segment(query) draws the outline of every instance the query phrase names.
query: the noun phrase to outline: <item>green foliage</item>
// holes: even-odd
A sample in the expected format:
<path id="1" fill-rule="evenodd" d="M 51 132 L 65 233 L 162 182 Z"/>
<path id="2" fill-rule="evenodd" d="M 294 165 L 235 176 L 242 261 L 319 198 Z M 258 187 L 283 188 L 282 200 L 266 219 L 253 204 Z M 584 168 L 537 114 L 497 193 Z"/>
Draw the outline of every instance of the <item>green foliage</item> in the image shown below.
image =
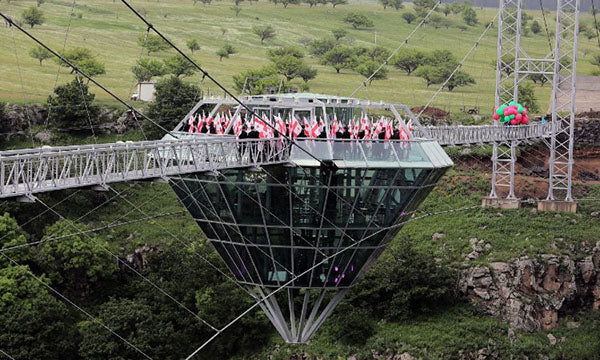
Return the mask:
<path id="1" fill-rule="evenodd" d="M 597 53 L 593 55 L 591 60 L 590 61 L 591 64 L 600 67 L 600 53 Z"/>
<path id="2" fill-rule="evenodd" d="M 374 27 L 374 24 L 372 20 L 365 15 L 360 13 L 353 12 L 348 14 L 344 17 L 344 22 L 351 24 L 354 29 L 363 28 L 370 28 Z"/>
<path id="3" fill-rule="evenodd" d="M 21 16 L 24 22 L 29 25 L 32 29 L 35 25 L 42 25 L 45 21 L 44 13 L 35 6 L 32 6 L 22 12 Z"/>
<path id="4" fill-rule="evenodd" d="M 300 0 L 279 0 L 279 1 L 286 9 L 289 4 L 300 4 Z"/>
<path id="5" fill-rule="evenodd" d="M 384 9 L 385 10 L 388 6 L 398 10 L 404 7 L 402 3 L 404 1 L 400 0 L 379 0 L 379 1 L 382 5 Z"/>
<path id="6" fill-rule="evenodd" d="M 138 82 L 143 82 L 150 81 L 153 77 L 165 75 L 166 71 L 164 64 L 160 61 L 148 58 L 140 58 L 137 62 L 132 68 L 133 73 Z"/>
<path id="7" fill-rule="evenodd" d="M 235 13 L 236 17 L 240 15 L 239 14 L 242 10 L 241 6 L 235 5 L 230 8 L 234 13 Z"/>
<path id="8" fill-rule="evenodd" d="M 365 77 L 365 79 L 369 79 L 369 84 L 371 84 L 373 80 L 382 80 L 387 79 L 388 74 L 388 70 L 385 66 L 380 69 L 374 74 L 375 71 L 380 67 L 381 63 L 374 60 L 369 59 L 361 60 L 358 60 L 358 63 L 354 69 L 358 73 Z M 369 76 L 374 75 L 371 77 Z"/>
<path id="9" fill-rule="evenodd" d="M 349 302 L 345 302 L 336 308 L 333 315 L 327 319 L 323 326 L 319 331 L 324 338 L 333 343 L 339 343 L 348 346 L 357 346 L 364 345 L 373 334 L 376 328 L 376 323 L 375 319 L 369 311 L 363 307 L 358 307 L 352 306 Z"/>
<path id="10" fill-rule="evenodd" d="M 349 69 L 354 67 L 355 63 L 355 53 L 353 49 L 346 46 L 339 45 L 332 48 L 328 51 L 324 53 L 320 60 L 322 65 L 328 65 L 333 67 L 338 74 L 343 69 Z"/>
<path id="11" fill-rule="evenodd" d="M 184 76 L 184 77 L 193 75 L 197 70 L 192 63 L 187 60 L 186 58 L 179 54 L 170 57 L 164 60 L 164 65 L 166 73 L 174 75 L 177 77 Z"/>
<path id="12" fill-rule="evenodd" d="M 237 50 L 230 44 L 225 44 L 215 53 L 218 55 L 221 62 L 223 58 L 229 58 L 230 55 L 237 53 Z"/>
<path id="13" fill-rule="evenodd" d="M 458 63 L 456 58 L 451 51 L 447 50 L 434 50 L 426 55 L 424 60 L 424 64 L 434 66 L 448 67 L 455 68 Z"/>
<path id="14" fill-rule="evenodd" d="M 464 9 L 464 5 L 461 3 L 455 0 L 452 3 L 448 4 L 452 13 L 454 14 L 458 14 L 462 13 Z"/>
<path id="15" fill-rule="evenodd" d="M 411 11 L 409 11 L 402 14 L 402 18 L 409 24 L 411 24 L 417 17 L 417 15 Z"/>
<path id="16" fill-rule="evenodd" d="M 98 61 L 93 54 L 91 49 L 79 47 L 76 47 L 65 51 L 60 55 L 77 67 L 83 72 L 89 76 L 92 77 L 99 75 L 105 74 L 105 69 L 104 64 Z M 67 63 L 59 59 L 55 61 L 63 66 L 68 66 Z M 75 73 L 75 69 L 71 69 L 71 73 Z"/>
<path id="17" fill-rule="evenodd" d="M 179 77 L 171 76 L 160 80 L 156 85 L 155 90 L 155 102 L 149 105 L 148 116 L 167 130 L 171 130 L 188 112 L 202 95 L 201 89 L 196 85 L 184 82 Z M 144 129 L 147 135 L 151 138 L 158 138 L 164 134 L 164 131 L 153 124 L 149 123 L 144 123 Z"/>
<path id="18" fill-rule="evenodd" d="M 346 0 L 327 0 L 327 2 L 331 3 L 333 8 L 334 8 L 338 5 L 343 5 L 348 4 L 348 1 Z"/>
<path id="19" fill-rule="evenodd" d="M 317 69 L 306 64 L 303 64 L 296 72 L 296 76 L 302 79 L 305 83 L 315 78 L 317 74 Z"/>
<path id="20" fill-rule="evenodd" d="M 506 54 L 502 56 L 500 67 L 501 65 L 501 70 L 506 76 L 510 76 L 513 72 L 515 60 L 514 55 Z M 493 67 L 497 67 L 497 62 L 498 61 L 494 60 L 490 62 Z"/>
<path id="21" fill-rule="evenodd" d="M 195 39 L 191 39 L 187 41 L 186 44 L 188 48 L 192 53 L 193 55 L 194 51 L 201 49 L 200 48 L 199 42 Z"/>
<path id="22" fill-rule="evenodd" d="M 367 274 L 365 278 L 347 297 L 347 301 L 360 308 L 368 310 L 372 316 L 390 321 L 400 321 L 415 315 L 429 313 L 455 302 L 457 298 L 455 291 L 455 272 L 450 268 L 437 264 L 432 255 L 415 251 L 410 238 L 403 238 L 396 242 L 381 257 Z"/>
<path id="23" fill-rule="evenodd" d="M 251 95 L 262 94 L 265 92 L 268 87 L 275 87 L 279 85 L 280 81 L 277 77 L 277 72 L 271 64 L 258 69 L 250 69 L 233 76 L 234 87 L 239 93 L 246 92 Z"/>
<path id="24" fill-rule="evenodd" d="M 536 113 L 540 111 L 536 96 L 534 86 L 530 83 L 526 82 L 520 84 L 518 89 L 519 101 L 523 106 L 527 107 L 530 113 Z"/>
<path id="25" fill-rule="evenodd" d="M 310 54 L 317 57 L 321 57 L 322 56 L 337 45 L 337 41 L 333 38 L 325 38 L 321 39 L 315 39 L 310 41 L 308 45 L 309 51 Z"/>
<path id="26" fill-rule="evenodd" d="M 294 57 L 298 59 L 304 59 L 304 53 L 302 49 L 298 47 L 292 46 L 282 47 L 268 50 L 267 53 L 268 58 L 272 61 L 276 61 L 277 59 L 288 55 Z"/>
<path id="27" fill-rule="evenodd" d="M 468 6 L 470 7 L 465 7 L 462 14 L 462 17 L 465 23 L 470 26 L 474 26 L 479 23 L 476 12 L 472 7 Z"/>
<path id="28" fill-rule="evenodd" d="M 428 65 L 420 66 L 415 72 L 415 75 L 424 79 L 428 88 L 431 84 L 443 84 L 446 82 L 444 86 L 446 88 L 450 91 L 452 91 L 457 87 L 468 86 L 476 83 L 474 78 L 466 72 L 459 70 L 452 74 L 454 69 L 449 67 Z"/>
<path id="29" fill-rule="evenodd" d="M 536 20 L 535 20 L 531 23 L 530 28 L 531 32 L 535 34 L 537 34 L 541 32 L 541 27 L 538 21 Z"/>
<path id="30" fill-rule="evenodd" d="M 52 53 L 44 48 L 40 46 L 31 49 L 29 53 L 30 56 L 35 59 L 39 61 L 40 65 L 41 66 L 42 66 L 42 62 L 47 59 L 49 59 L 53 57 Z"/>
<path id="31" fill-rule="evenodd" d="M 70 315 L 65 304 L 54 297 L 44 285 L 34 278 L 28 266 L 2 266 L 0 270 L 0 321 L 0 349 L 10 355 L 15 359 L 44 359 L 55 360 L 76 358 L 77 346 L 75 333 L 69 323 Z M 46 277 L 41 276 L 40 280 L 46 284 L 50 283 Z"/>
<path id="32" fill-rule="evenodd" d="M 289 81 L 297 77 L 298 72 L 304 64 L 302 60 L 292 55 L 284 55 L 284 56 L 273 59 L 273 65 L 277 73 L 285 77 L 286 80 Z"/>
<path id="33" fill-rule="evenodd" d="M 276 35 L 275 30 L 271 25 L 268 25 L 264 26 L 254 26 L 252 29 L 253 33 L 257 35 L 260 39 L 261 40 L 261 44 L 265 44 L 264 43 L 265 40 L 269 40 L 275 38 Z"/>
<path id="34" fill-rule="evenodd" d="M 60 128 L 71 128 L 76 127 L 85 128 L 89 128 L 91 122 L 98 116 L 99 108 L 94 102 L 95 95 L 89 92 L 89 88 L 77 77 L 69 83 L 56 87 L 53 95 L 50 95 L 47 100 L 47 105 L 51 110 L 48 115 L 48 120 Z"/>
<path id="35" fill-rule="evenodd" d="M 163 51 L 169 49 L 169 45 L 159 36 L 154 34 L 143 34 L 138 37 L 138 44 L 147 50 L 147 56 L 154 52 L 158 52 Z"/>
<path id="36" fill-rule="evenodd" d="M 404 48 L 399 50 L 393 58 L 391 62 L 395 67 L 404 71 L 409 75 L 420 66 L 424 63 L 426 55 L 423 51 L 415 49 L 406 49 Z"/>
<path id="37" fill-rule="evenodd" d="M 338 41 L 346 36 L 347 36 L 348 31 L 342 28 L 337 28 L 332 30 L 332 33 L 336 41 Z"/>
<path id="38" fill-rule="evenodd" d="M 43 241 L 38 250 L 37 261 L 41 268 L 46 272 L 53 283 L 80 296 L 86 296 L 92 287 L 101 281 L 110 279 L 117 270 L 116 261 L 109 252 L 109 245 L 105 240 L 89 233 L 89 227 L 69 220 L 60 220 L 46 229 Z"/>
<path id="39" fill-rule="evenodd" d="M 413 0 L 413 4 L 417 15 L 422 18 L 426 16 L 429 11 L 434 7 L 437 2 L 437 0 Z"/>
<path id="40" fill-rule="evenodd" d="M 27 235 L 20 227 L 15 219 L 11 217 L 9 213 L 4 213 L 4 215 L 0 216 L 0 249 L 4 249 L 27 244 Z M 8 251 L 7 252 L 13 260 L 21 264 L 31 261 L 33 254 L 32 248 L 28 246 Z M 7 266 L 13 264 L 7 259 L 0 255 L 0 266 Z"/>

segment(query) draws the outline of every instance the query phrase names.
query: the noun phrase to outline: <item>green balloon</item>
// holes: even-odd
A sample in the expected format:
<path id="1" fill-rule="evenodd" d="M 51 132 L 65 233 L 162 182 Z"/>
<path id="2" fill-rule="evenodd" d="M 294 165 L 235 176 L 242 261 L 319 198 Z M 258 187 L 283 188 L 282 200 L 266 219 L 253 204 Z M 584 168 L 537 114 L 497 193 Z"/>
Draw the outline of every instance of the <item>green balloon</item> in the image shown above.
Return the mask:
<path id="1" fill-rule="evenodd" d="M 500 116 L 503 116 L 503 107 L 498 107 L 496 111 L 496 114 Z"/>
<path id="2" fill-rule="evenodd" d="M 508 116 L 504 116 L 499 120 L 502 122 L 506 122 L 510 121 L 509 117 Z"/>
<path id="3" fill-rule="evenodd" d="M 512 114 L 510 115 L 509 116 L 510 120 L 514 119 L 516 117 L 514 116 L 516 115 Z"/>
<path id="4" fill-rule="evenodd" d="M 521 114 L 522 114 L 524 108 L 523 107 L 521 104 L 518 104 L 518 113 Z"/>
<path id="5" fill-rule="evenodd" d="M 517 105 L 517 102 L 513 101 L 509 102 L 509 104 L 510 106 L 515 105 Z"/>

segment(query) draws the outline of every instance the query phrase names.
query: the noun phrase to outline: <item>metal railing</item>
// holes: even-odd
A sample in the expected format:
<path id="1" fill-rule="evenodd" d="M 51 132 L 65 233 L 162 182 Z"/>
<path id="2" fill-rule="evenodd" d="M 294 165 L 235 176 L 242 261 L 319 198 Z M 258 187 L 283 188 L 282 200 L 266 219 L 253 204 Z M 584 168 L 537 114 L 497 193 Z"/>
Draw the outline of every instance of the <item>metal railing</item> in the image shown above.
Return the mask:
<path id="1" fill-rule="evenodd" d="M 540 123 L 527 125 L 507 126 L 486 125 L 476 126 L 427 126 L 422 129 L 415 128 L 413 131 L 413 136 L 436 140 L 441 146 L 456 145 L 481 144 L 517 140 L 524 140 L 538 138 L 542 138 L 551 136 L 552 126 L 550 122 L 544 124 Z"/>
<path id="2" fill-rule="evenodd" d="M 223 137 L 219 139 L 205 137 L 197 139 L 149 141 L 77 146 L 51 147 L 0 152 L 0 198 L 23 196 L 31 197 L 35 193 L 71 188 L 94 186 L 104 186 L 109 183 L 132 180 L 155 179 L 181 174 L 205 171 L 213 171 L 230 168 L 255 166 L 285 162 L 289 159 L 290 144 L 283 140 L 275 141 L 264 139 L 240 140 Z"/>

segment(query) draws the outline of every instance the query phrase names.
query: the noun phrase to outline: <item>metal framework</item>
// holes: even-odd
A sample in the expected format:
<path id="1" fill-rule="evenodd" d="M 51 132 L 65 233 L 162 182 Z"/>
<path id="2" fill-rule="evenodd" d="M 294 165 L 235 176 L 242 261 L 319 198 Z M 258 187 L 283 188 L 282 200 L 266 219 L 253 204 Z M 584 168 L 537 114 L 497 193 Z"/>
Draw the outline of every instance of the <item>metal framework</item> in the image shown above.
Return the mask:
<path id="1" fill-rule="evenodd" d="M 542 75 L 552 82 L 553 86 L 551 105 L 552 120 L 550 130 L 550 162 L 548 200 L 554 200 L 557 196 L 567 201 L 572 201 L 571 188 L 572 184 L 574 113 L 578 34 L 579 0 L 557 0 L 557 12 L 554 51 L 549 53 L 545 58 L 532 58 L 523 49 L 521 45 L 523 0 L 500 0 L 499 7 L 498 42 L 496 76 L 495 106 L 513 100 L 518 101 L 520 84 L 530 75 Z M 498 198 L 497 190 L 503 187 L 508 189 L 507 199 L 515 199 L 514 180 L 516 157 L 516 148 L 519 144 L 520 139 L 516 138 L 509 141 L 500 141 L 494 142 L 492 161 L 493 165 L 490 198 Z"/>
<path id="2" fill-rule="evenodd" d="M 109 183 L 133 180 L 156 179 L 164 179 L 169 176 L 204 171 L 214 171 L 226 168 L 245 167 L 286 162 L 289 156 L 289 144 L 282 141 L 273 146 L 269 140 L 240 140 L 224 137 L 217 139 L 201 136 L 195 136 L 184 140 L 169 140 L 117 143 L 80 146 L 48 147 L 33 149 L 0 152 L 0 198 L 23 196 L 31 198 L 35 193 L 80 187 L 93 186 L 105 187 Z"/>

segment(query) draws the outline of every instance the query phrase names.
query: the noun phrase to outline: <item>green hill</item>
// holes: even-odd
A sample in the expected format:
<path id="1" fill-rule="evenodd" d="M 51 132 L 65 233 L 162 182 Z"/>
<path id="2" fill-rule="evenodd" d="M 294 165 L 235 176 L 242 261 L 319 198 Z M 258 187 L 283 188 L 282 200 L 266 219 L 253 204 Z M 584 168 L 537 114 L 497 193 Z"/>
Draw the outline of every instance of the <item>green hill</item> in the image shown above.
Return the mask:
<path id="1" fill-rule="evenodd" d="M 230 1 L 220 1 L 205 5 L 200 2 L 194 5 L 192 0 L 162 0 L 158 1 L 134 1 L 133 6 L 142 11 L 155 26 L 187 52 L 186 41 L 197 38 L 201 48 L 192 56 L 215 77 L 231 89 L 233 75 L 250 68 L 255 68 L 267 63 L 266 52 L 269 48 L 288 45 L 301 45 L 303 41 L 331 35 L 331 30 L 341 27 L 345 28 L 354 45 L 372 46 L 376 43 L 391 50 L 397 47 L 415 27 L 416 23 L 408 24 L 400 17 L 403 13 L 412 10 L 410 5 L 399 11 L 388 8 L 385 12 L 381 5 L 372 3 L 353 3 L 335 7 L 319 5 L 311 8 L 307 4 L 283 6 L 267 2 L 241 2 L 241 14 L 236 17 Z M 97 58 L 106 65 L 106 74 L 98 77 L 99 81 L 124 98 L 130 98 L 135 82 L 130 70 L 142 53 L 136 39 L 147 29 L 120 1 L 89 0 L 84 3 L 77 2 L 66 41 L 67 49 L 77 46 L 91 48 Z M 0 99 L 15 102 L 42 102 L 53 89 L 58 66 L 51 60 L 46 60 L 42 66 L 27 54 L 35 45 L 21 33 L 3 28 L 0 44 Z M 463 68 L 475 78 L 477 85 L 442 92 L 433 104 L 437 107 L 454 110 L 478 106 L 486 110 L 492 103 L 495 74 L 492 64 L 496 53 L 496 29 L 495 24 L 466 62 Z M 450 49 L 459 60 L 463 57 L 496 13 L 494 9 L 477 9 L 479 24 L 466 29 L 457 27 L 464 24 L 460 14 L 446 16 L 452 23 L 449 28 L 436 29 L 429 25 L 417 31 L 406 47 L 426 50 Z M 388 80 L 375 81 L 368 89 L 359 91 L 357 97 L 419 105 L 424 104 L 438 88 L 435 84 L 427 88 L 423 80 L 415 76 L 407 76 L 399 70 L 391 67 Z M 32 29 L 32 33 L 56 49 L 62 49 L 71 9 L 71 1 L 48 0 L 39 7 L 45 14 L 45 23 Z M 309 57 L 307 61 L 318 68 L 318 76 L 309 82 L 311 91 L 347 96 L 361 83 L 363 76 L 345 69 L 338 75 L 332 67 L 319 65 L 317 59 Z M 594 67 L 589 61 L 594 51 L 598 50 L 596 42 L 581 35 L 579 73 L 590 74 Z M 544 30 L 540 34 L 528 36 L 525 47 L 531 56 L 544 56 L 549 50 Z M 374 27 L 367 30 L 355 30 L 342 20 L 349 12 L 361 12 L 373 20 Z M 21 12 L 36 1 L 1 2 L 0 8 L 15 20 L 20 19 Z M 258 37 L 251 31 L 253 26 L 270 24 L 275 28 L 276 38 L 261 45 Z M 232 44 L 240 52 L 221 62 L 215 52 L 226 43 Z M 544 88 L 537 88 L 542 110 L 547 107 L 550 87 L 548 83 Z M 214 85 L 204 80 L 203 89 L 220 95 Z M 64 68 L 57 82 L 66 82 L 71 77 Z M 174 54 L 173 50 L 152 54 L 158 58 L 165 58 Z M 542 23 L 540 11 L 527 11 L 532 17 Z M 93 87 L 100 100 L 108 99 L 108 95 Z M 592 24 L 591 16 L 584 14 L 581 22 Z M 200 76 L 196 74 L 190 81 L 201 82 Z M 549 19 L 549 28 L 554 29 L 554 23 Z"/>

